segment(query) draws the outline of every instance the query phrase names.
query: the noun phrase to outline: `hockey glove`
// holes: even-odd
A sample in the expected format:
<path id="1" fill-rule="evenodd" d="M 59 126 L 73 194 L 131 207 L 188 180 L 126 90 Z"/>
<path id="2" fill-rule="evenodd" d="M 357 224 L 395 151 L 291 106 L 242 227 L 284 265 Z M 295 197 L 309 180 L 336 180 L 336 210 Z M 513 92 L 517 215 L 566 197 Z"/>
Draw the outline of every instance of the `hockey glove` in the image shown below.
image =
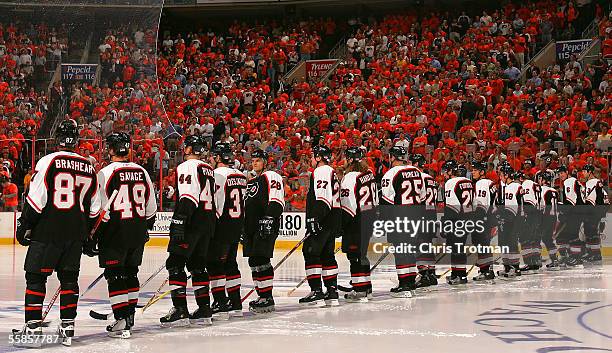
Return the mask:
<path id="1" fill-rule="evenodd" d="M 94 257 L 98 255 L 99 254 L 98 243 L 96 238 L 91 238 L 87 237 L 84 241 L 83 244 L 82 253 L 90 257 Z"/>
<path id="2" fill-rule="evenodd" d="M 311 236 L 315 237 L 319 235 L 322 231 L 322 228 L 320 224 L 316 218 L 308 218 L 306 221 L 306 230 L 308 235 Z"/>
<path id="3" fill-rule="evenodd" d="M 604 221 L 600 221 L 598 229 L 599 234 L 603 234 L 605 230 L 606 226 L 606 222 Z"/>
<path id="4" fill-rule="evenodd" d="M 27 246 L 30 245 L 31 241 L 31 230 L 28 225 L 20 219 L 17 220 L 16 238 L 19 243 L 23 246 Z"/>
<path id="5" fill-rule="evenodd" d="M 274 236 L 274 218 L 270 216 L 264 216 L 263 218 L 259 220 L 259 235 L 261 239 L 266 239 Z"/>
<path id="6" fill-rule="evenodd" d="M 186 216 L 181 215 L 174 215 L 171 220 L 170 229 L 170 237 L 175 241 L 180 241 L 178 242 L 184 241 L 185 237 Z"/>

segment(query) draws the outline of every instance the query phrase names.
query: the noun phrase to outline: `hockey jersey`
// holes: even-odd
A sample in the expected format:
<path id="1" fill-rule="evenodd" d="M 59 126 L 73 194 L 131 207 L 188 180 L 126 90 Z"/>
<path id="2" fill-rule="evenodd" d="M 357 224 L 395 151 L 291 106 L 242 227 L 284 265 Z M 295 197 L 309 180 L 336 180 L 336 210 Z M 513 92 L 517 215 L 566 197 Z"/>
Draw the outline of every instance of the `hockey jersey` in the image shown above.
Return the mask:
<path id="1" fill-rule="evenodd" d="M 478 180 L 474 184 L 474 209 L 482 209 L 487 213 L 492 211 L 492 204 L 494 206 L 497 190 L 492 180 L 483 178 Z"/>
<path id="2" fill-rule="evenodd" d="M 99 215 L 101 207 L 96 171 L 90 161 L 73 152 L 60 151 L 41 158 L 36 165 L 30 184 L 30 188 L 26 200 L 26 208 L 22 215 L 23 221 L 34 226 L 32 230 L 32 239 L 45 242 L 62 240 L 69 241 L 81 239 L 88 235 L 88 223 Z"/>
<path id="3" fill-rule="evenodd" d="M 551 216 L 556 216 L 557 214 L 558 193 L 557 190 L 544 184 L 541 188 L 541 192 L 540 207 L 543 211 L 544 215 Z"/>
<path id="4" fill-rule="evenodd" d="M 563 187 L 562 196 L 562 203 L 566 205 L 584 205 L 584 189 L 581 183 L 574 177 L 569 177 L 561 183 Z"/>
<path id="5" fill-rule="evenodd" d="M 592 178 L 585 183 L 585 193 L 586 195 L 585 200 L 587 204 L 592 205 L 604 205 L 608 204 L 608 195 L 603 186 L 603 184 L 600 180 L 596 178 Z"/>
<path id="6" fill-rule="evenodd" d="M 422 176 L 424 184 L 425 190 L 425 197 L 424 201 L 423 201 L 425 205 L 427 210 L 436 210 L 436 203 L 438 196 L 438 185 L 434 178 L 430 175 L 426 173 L 422 172 Z"/>
<path id="7" fill-rule="evenodd" d="M 177 202 L 175 208 L 175 213 L 180 213 L 187 217 L 187 232 L 206 232 L 213 233 L 216 219 L 216 215 L 214 195 L 215 181 L 212 167 L 208 164 L 198 159 L 189 159 L 180 164 L 176 170 L 176 178 L 175 182 L 177 187 Z"/>
<path id="8" fill-rule="evenodd" d="M 528 205 L 540 208 L 540 185 L 536 184 L 533 180 L 524 180 L 521 185 L 522 193 L 522 200 L 524 205 Z"/>
<path id="9" fill-rule="evenodd" d="M 246 177 L 239 171 L 233 168 L 227 167 L 219 167 L 214 170 L 215 188 L 214 200 L 215 200 L 217 220 L 217 234 L 222 233 L 230 242 L 234 242 L 238 241 L 243 230 L 245 213 L 244 198 L 247 182 Z"/>
<path id="10" fill-rule="evenodd" d="M 323 165 L 316 168 L 310 176 L 310 186 L 307 194 L 306 207 L 306 218 L 315 217 L 324 229 L 334 232 L 339 229 L 341 220 L 340 185 L 335 172 L 329 165 Z"/>
<path id="11" fill-rule="evenodd" d="M 381 183 L 381 201 L 383 204 L 396 205 L 421 205 L 427 199 L 425 186 L 422 174 L 418 168 L 411 166 L 395 166 L 387 171 L 383 177 Z"/>
<path id="12" fill-rule="evenodd" d="M 445 207 L 450 209 L 458 213 L 462 212 L 467 213 L 472 212 L 472 210 L 474 187 L 473 183 L 468 179 L 464 177 L 453 177 L 445 182 L 444 188 L 445 198 Z"/>
<path id="13" fill-rule="evenodd" d="M 112 244 L 116 243 L 128 248 L 135 247 L 144 243 L 147 233 L 147 221 L 154 220 L 157 210 L 157 206 L 152 182 L 146 170 L 137 164 L 128 162 L 113 162 L 102 169 L 98 175 L 98 181 L 101 204 L 106 204 L 116 189 L 117 195 L 102 220 L 105 224 L 104 233 L 100 238 L 100 242 Z"/>
<path id="14" fill-rule="evenodd" d="M 245 196 L 245 230 L 246 234 L 252 234 L 259 231 L 259 220 L 265 216 L 278 218 L 282 214 L 285 205 L 284 190 L 284 186 L 282 178 L 279 174 L 273 171 L 266 171 L 258 176 L 249 180 L 247 184 Z"/>
<path id="15" fill-rule="evenodd" d="M 341 205 L 343 212 L 342 221 L 345 232 L 358 233 L 360 226 L 361 212 L 371 209 L 378 205 L 378 189 L 375 180 L 374 174 L 369 170 L 362 173 L 356 171 L 347 173 L 342 180 L 341 185 Z"/>
<path id="16" fill-rule="evenodd" d="M 504 193 L 503 197 L 504 207 L 505 210 L 510 212 L 515 215 L 521 214 L 522 196 L 523 195 L 521 183 L 514 181 L 504 186 Z"/>

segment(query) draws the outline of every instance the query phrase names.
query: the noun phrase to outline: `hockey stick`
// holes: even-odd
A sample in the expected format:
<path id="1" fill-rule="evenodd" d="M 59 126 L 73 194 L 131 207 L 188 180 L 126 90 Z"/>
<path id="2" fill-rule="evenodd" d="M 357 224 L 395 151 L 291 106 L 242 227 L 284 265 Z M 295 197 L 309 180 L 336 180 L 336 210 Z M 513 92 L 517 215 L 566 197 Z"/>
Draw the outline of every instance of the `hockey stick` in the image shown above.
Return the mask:
<path id="1" fill-rule="evenodd" d="M 106 214 L 110 208 L 110 206 L 118 194 L 118 190 L 115 190 L 112 194 L 107 203 L 100 213 L 100 214 L 89 235 L 89 238 L 92 239 L 94 235 Z M 55 293 L 44 312 L 42 317 L 41 322 L 45 322 L 44 321 L 60 294 L 61 288 L 61 284 Z M 95 280 L 91 287 L 97 283 Z M 87 290 L 90 290 L 89 286 Z"/>
<path id="2" fill-rule="evenodd" d="M 89 315 L 93 318 L 99 320 L 108 320 L 112 318 L 113 317 L 113 313 L 108 313 L 106 314 L 97 312 L 93 310 L 90 310 Z M 165 268 L 165 264 L 164 264 L 156 271 L 146 280 L 142 284 L 140 287 L 141 289 L 144 287 L 155 277 Z M 144 305 L 137 304 L 136 307 L 139 308 L 144 307 Z"/>
<path id="3" fill-rule="evenodd" d="M 290 255 L 298 249 L 304 242 L 308 237 L 310 235 L 306 235 L 284 256 L 284 258 L 279 261 L 273 268 L 273 272 L 277 270 L 278 267 L 288 259 Z M 252 288 L 241 300 L 241 302 L 244 302 L 254 291 L 255 293 L 255 288 Z"/>
<path id="4" fill-rule="evenodd" d="M 288 292 L 287 291 L 287 296 L 291 296 L 292 293 L 296 290 L 303 284 L 307 281 L 307 277 L 304 277 L 295 287 Z M 335 250 L 334 255 L 338 253 L 341 249 L 341 247 L 340 247 Z"/>
<path id="5" fill-rule="evenodd" d="M 145 306 L 143 307 L 141 312 L 143 313 L 151 306 L 172 292 L 172 289 L 166 291 L 157 297 L 153 296 Z M 168 281 L 168 279 L 166 279 L 156 294 L 160 292 L 163 287 Z M 188 281 L 191 277 L 191 275 L 190 274 L 187 278 Z"/>

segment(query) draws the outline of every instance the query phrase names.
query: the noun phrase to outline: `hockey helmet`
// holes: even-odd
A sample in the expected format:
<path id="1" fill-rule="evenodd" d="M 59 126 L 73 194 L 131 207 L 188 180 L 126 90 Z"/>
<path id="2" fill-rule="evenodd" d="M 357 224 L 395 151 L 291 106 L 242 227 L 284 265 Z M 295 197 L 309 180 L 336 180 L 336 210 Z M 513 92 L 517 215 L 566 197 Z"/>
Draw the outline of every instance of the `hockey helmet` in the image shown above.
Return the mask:
<path id="1" fill-rule="evenodd" d="M 514 171 L 514 169 L 509 164 L 505 164 L 500 167 L 499 171 L 505 175 L 507 177 L 513 177 Z"/>
<path id="2" fill-rule="evenodd" d="M 451 160 L 446 161 L 442 166 L 441 171 L 444 172 L 451 172 L 457 167 L 457 163 L 456 161 L 451 159 Z"/>
<path id="3" fill-rule="evenodd" d="M 545 182 L 550 183 L 552 183 L 554 176 L 553 174 L 547 171 L 546 171 L 539 173 L 539 178 Z"/>
<path id="4" fill-rule="evenodd" d="M 232 163 L 234 158 L 234 154 L 232 150 L 229 143 L 218 141 L 215 145 L 212 152 L 215 156 L 219 157 L 224 164 L 228 164 Z"/>
<path id="5" fill-rule="evenodd" d="M 312 148 L 314 158 L 319 157 L 320 157 L 328 163 L 331 162 L 332 154 L 331 150 L 327 146 L 321 145 L 317 145 Z"/>
<path id="6" fill-rule="evenodd" d="M 410 160 L 412 164 L 418 166 L 418 167 L 422 167 L 424 166 L 426 161 L 424 156 L 421 154 L 414 154 L 410 156 Z"/>
<path id="7" fill-rule="evenodd" d="M 557 173 L 566 173 L 568 172 L 568 168 L 564 165 L 560 165 L 556 170 Z"/>
<path id="8" fill-rule="evenodd" d="M 268 153 L 260 149 L 255 149 L 251 154 L 251 158 L 260 158 L 267 162 L 268 158 Z"/>
<path id="9" fill-rule="evenodd" d="M 587 164 L 583 166 L 582 170 L 587 172 L 589 173 L 593 173 L 595 171 L 595 167 L 591 164 Z"/>
<path id="10" fill-rule="evenodd" d="M 454 176 L 459 177 L 466 177 L 467 173 L 467 168 L 463 165 L 456 165 L 452 170 Z"/>
<path id="11" fill-rule="evenodd" d="M 185 138 L 184 145 L 186 147 L 191 147 L 191 154 L 198 155 L 204 153 L 206 149 L 204 140 L 201 136 L 197 135 L 190 135 Z"/>
<path id="12" fill-rule="evenodd" d="M 472 164 L 473 169 L 474 169 L 485 172 L 487 168 L 487 164 L 483 162 L 479 161 L 473 161 Z"/>
<path id="13" fill-rule="evenodd" d="M 394 157 L 399 160 L 402 161 L 407 161 L 407 150 L 402 146 L 393 146 L 389 151 L 390 156 Z"/>
<path id="14" fill-rule="evenodd" d="M 73 148 L 77 145 L 79 136 L 78 127 L 76 121 L 69 119 L 61 122 L 57 129 L 55 133 L 55 139 L 58 145 L 62 147 L 69 148 Z"/>
<path id="15" fill-rule="evenodd" d="M 356 162 L 360 162 L 363 158 L 364 154 L 362 149 L 357 147 L 350 147 L 345 151 L 345 155 L 347 159 L 351 159 Z"/>
<path id="16" fill-rule="evenodd" d="M 127 133 L 123 132 L 115 132 L 106 137 L 106 141 L 108 149 L 113 151 L 115 155 L 120 156 L 128 156 L 131 144 L 130 137 Z"/>

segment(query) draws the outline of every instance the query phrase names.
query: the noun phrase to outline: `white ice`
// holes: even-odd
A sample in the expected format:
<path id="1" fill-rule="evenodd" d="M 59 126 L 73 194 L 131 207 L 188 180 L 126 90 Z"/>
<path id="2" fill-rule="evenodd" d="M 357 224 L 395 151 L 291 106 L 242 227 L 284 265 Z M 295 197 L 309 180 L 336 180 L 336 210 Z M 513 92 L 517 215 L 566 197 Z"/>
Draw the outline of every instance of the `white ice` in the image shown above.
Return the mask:
<path id="1" fill-rule="evenodd" d="M 298 306 L 297 299 L 309 292 L 305 284 L 288 298 L 287 293 L 304 275 L 302 255 L 298 250 L 276 273 L 275 288 L 276 313 L 264 316 L 255 316 L 245 311 L 245 317 L 223 322 L 215 322 L 213 326 L 176 329 L 161 329 L 157 320 L 169 310 L 170 299 L 161 300 L 143 314 L 138 310 L 132 338 L 127 340 L 108 338 L 105 333 L 106 322 L 94 320 L 87 315 L 90 309 L 105 313 L 110 311 L 104 279 L 79 302 L 76 335 L 71 348 L 54 345 L 43 346 L 44 352 L 173 352 L 177 353 L 202 352 L 412 352 L 489 352 L 553 352 L 560 351 L 591 352 L 612 351 L 612 262 L 600 268 L 579 268 L 567 271 L 526 276 L 515 282 L 498 281 L 495 285 L 470 285 L 464 290 L 451 289 L 446 285 L 440 285 L 438 290 L 409 299 L 390 298 L 387 293 L 393 285 L 394 271 L 388 261 L 373 274 L 374 298 L 370 303 L 351 304 L 342 302 L 339 308 L 305 308 Z M 7 343 L 11 328 L 21 328 L 23 321 L 24 274 L 22 269 L 25 247 L 0 246 L 0 332 L 5 333 L 0 340 L 0 351 L 20 351 Z M 147 277 L 165 261 L 166 253 L 164 248 L 148 247 L 140 274 L 141 280 Z M 101 272 L 95 259 L 83 257 L 80 287 L 83 291 Z M 146 302 L 166 277 L 165 270 L 142 290 L 140 302 Z M 341 252 L 337 256 L 340 266 L 339 284 L 348 285 L 348 262 Z M 245 259 L 240 258 L 243 282 L 242 295 L 251 289 L 251 276 Z M 57 303 L 49 315 L 54 322 L 44 333 L 54 333 L 59 312 Z M 58 284 L 54 274 L 47 286 L 47 302 L 57 288 Z M 273 262 L 278 261 L 287 251 L 279 249 Z M 439 267 L 438 274 L 442 273 L 448 267 Z M 379 255 L 374 254 L 370 258 L 373 263 Z M 190 300 L 190 309 L 196 306 Z"/>

